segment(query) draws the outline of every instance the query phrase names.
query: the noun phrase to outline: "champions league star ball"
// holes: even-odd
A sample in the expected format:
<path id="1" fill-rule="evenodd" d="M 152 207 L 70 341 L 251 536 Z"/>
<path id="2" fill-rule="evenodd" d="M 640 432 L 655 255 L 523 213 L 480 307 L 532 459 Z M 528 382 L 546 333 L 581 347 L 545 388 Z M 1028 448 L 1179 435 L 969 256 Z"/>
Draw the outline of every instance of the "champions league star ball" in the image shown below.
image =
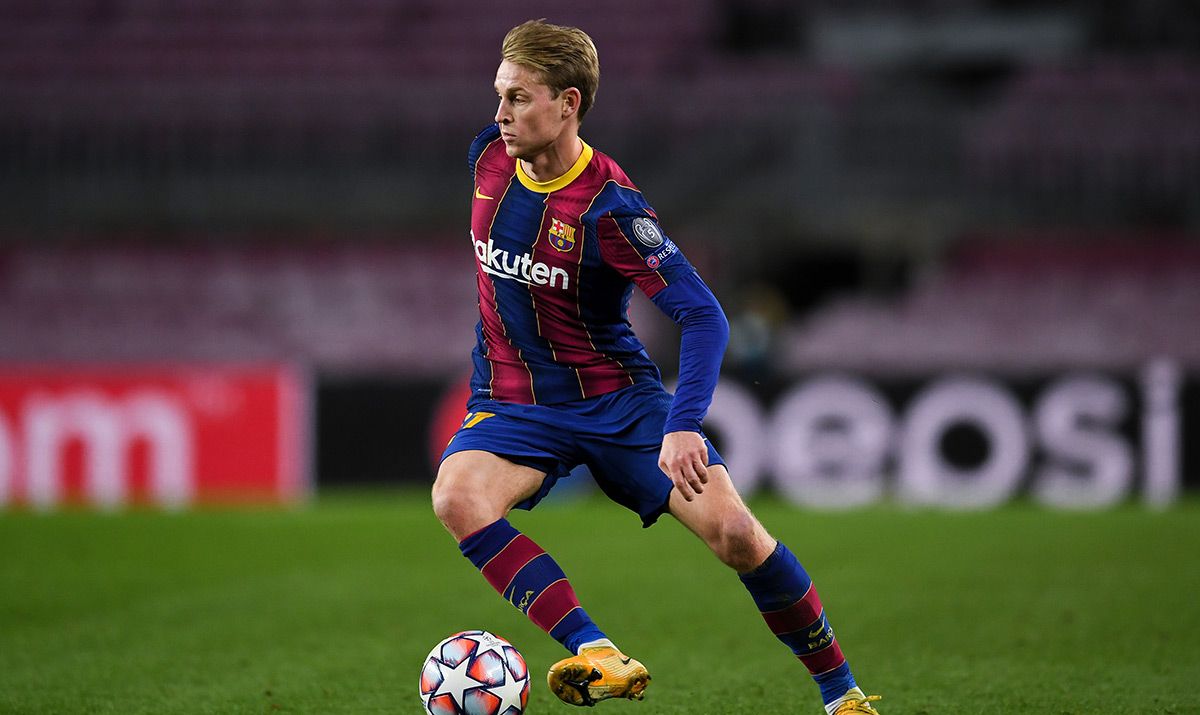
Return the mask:
<path id="1" fill-rule="evenodd" d="M 522 656 L 510 643 L 486 631 L 470 630 L 451 635 L 433 648 L 424 662 L 419 683 L 421 701 L 430 715 L 521 715 L 525 709 L 530 689 L 527 665 Z"/>

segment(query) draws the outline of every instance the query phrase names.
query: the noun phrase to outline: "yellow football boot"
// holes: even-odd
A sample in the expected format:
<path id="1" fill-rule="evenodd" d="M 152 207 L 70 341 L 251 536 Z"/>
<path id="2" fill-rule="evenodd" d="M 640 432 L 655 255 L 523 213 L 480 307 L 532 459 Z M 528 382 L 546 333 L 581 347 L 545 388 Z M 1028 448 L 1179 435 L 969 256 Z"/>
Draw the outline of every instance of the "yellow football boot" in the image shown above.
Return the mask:
<path id="1" fill-rule="evenodd" d="M 833 715 L 849 715 L 862 714 L 879 715 L 879 711 L 874 708 L 870 703 L 881 699 L 881 696 L 874 695 L 870 696 L 864 695 L 861 690 L 856 688 L 845 695 L 833 712 Z"/>
<path id="2" fill-rule="evenodd" d="M 639 662 L 624 655 L 614 647 L 603 646 L 585 648 L 577 655 L 560 661 L 550 668 L 547 678 L 550 689 L 561 700 L 569 704 L 579 706 L 592 706 L 600 701 L 611 698 L 643 699 L 650 676 L 646 668 Z"/>

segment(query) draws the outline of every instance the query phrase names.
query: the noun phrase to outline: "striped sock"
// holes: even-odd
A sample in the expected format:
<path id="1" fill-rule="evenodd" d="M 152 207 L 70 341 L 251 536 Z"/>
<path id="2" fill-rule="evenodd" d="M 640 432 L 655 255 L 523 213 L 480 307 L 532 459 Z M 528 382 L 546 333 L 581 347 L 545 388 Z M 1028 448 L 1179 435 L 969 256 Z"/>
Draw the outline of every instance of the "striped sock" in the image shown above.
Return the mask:
<path id="1" fill-rule="evenodd" d="M 459 545 L 461 551 L 482 573 L 488 582 L 507 600 L 524 613 L 538 626 L 574 654 L 581 644 L 606 638 L 580 605 L 575 593 L 564 573 L 551 556 L 530 539 L 511 526 L 506 519 L 501 519 L 467 537 Z"/>
<path id="2" fill-rule="evenodd" d="M 853 675 L 830 626 L 812 580 L 791 552 L 780 541 L 775 550 L 761 566 L 740 577 L 772 632 L 792 650 L 809 671 L 820 688 L 823 701 L 827 704 L 835 701 L 856 685 Z"/>

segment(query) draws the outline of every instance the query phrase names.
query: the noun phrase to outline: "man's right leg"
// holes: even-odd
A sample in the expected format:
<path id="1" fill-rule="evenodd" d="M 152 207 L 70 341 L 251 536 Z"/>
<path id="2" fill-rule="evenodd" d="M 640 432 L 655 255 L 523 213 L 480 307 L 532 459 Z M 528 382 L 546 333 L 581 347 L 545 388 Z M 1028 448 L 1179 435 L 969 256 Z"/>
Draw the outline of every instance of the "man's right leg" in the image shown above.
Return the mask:
<path id="1" fill-rule="evenodd" d="M 459 544 L 461 550 L 499 593 L 573 654 L 584 644 L 607 640 L 581 606 L 565 574 L 549 554 L 512 526 L 505 517 L 515 505 L 537 493 L 545 476 L 543 472 L 511 462 L 488 452 L 472 450 L 450 454 L 442 463 L 432 491 L 433 508 L 439 519 Z"/>
<path id="2" fill-rule="evenodd" d="M 640 699 L 650 677 L 643 665 L 622 655 L 582 608 L 565 574 L 548 554 L 509 524 L 505 517 L 514 506 L 539 492 L 545 474 L 535 469 L 518 465 L 485 451 L 471 450 L 451 454 L 443 460 L 432 492 L 434 511 L 465 554 L 499 593 L 572 653 L 573 657 L 557 663 L 547 677 L 551 689 L 562 701 L 576 705 L 590 705 L 600 700 L 616 697 Z"/>

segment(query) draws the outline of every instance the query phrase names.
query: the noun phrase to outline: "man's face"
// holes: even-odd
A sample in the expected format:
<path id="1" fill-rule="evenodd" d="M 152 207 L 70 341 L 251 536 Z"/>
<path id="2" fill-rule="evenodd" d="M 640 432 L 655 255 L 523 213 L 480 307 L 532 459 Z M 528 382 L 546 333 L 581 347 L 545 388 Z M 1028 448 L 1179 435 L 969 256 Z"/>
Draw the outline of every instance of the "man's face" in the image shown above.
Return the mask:
<path id="1" fill-rule="evenodd" d="M 494 86 L 499 96 L 499 106 L 495 117 L 509 156 L 530 161 L 550 147 L 563 131 L 569 118 L 564 116 L 567 92 L 555 97 L 551 89 L 543 84 L 537 71 L 504 60 L 498 69 Z"/>

